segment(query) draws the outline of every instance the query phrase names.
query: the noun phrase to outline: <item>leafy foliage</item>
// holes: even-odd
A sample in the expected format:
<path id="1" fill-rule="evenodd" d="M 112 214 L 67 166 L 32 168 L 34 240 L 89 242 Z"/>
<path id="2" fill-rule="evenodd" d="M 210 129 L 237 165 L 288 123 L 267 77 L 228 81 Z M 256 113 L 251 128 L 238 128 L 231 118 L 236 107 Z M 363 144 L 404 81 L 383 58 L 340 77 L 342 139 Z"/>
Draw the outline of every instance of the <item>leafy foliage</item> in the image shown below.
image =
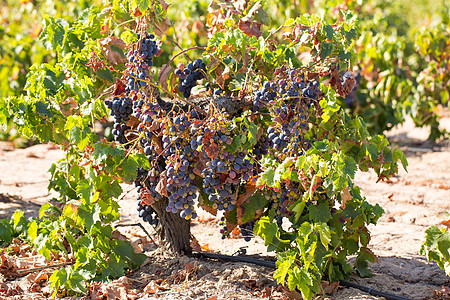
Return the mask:
<path id="1" fill-rule="evenodd" d="M 223 210 L 229 233 L 237 226 L 256 221 L 255 233 L 263 237 L 269 250 L 278 253 L 277 272 L 273 275 L 280 283 L 301 291 L 304 298 L 309 299 L 320 290 L 321 279 L 336 280 L 347 277 L 355 270 L 363 276 L 369 275 L 368 262 L 377 259 L 367 247 L 370 240 L 368 224 L 375 224 L 383 212 L 382 207 L 367 203 L 353 182 L 356 171 L 374 169 L 380 181 L 398 172 L 399 161 L 406 168 L 407 163 L 403 152 L 391 148 L 385 136 L 371 135 L 362 118 L 349 116 L 339 104 L 339 97 L 344 97 L 352 91 L 356 80 L 347 70 L 358 61 L 353 47 L 357 38 L 356 17 L 349 12 L 342 13 L 340 22 L 329 22 L 323 17 L 305 14 L 288 20 L 269 34 L 262 29 L 271 22 L 259 1 L 231 4 L 226 1 L 212 1 L 206 17 L 208 38 L 206 47 L 195 46 L 170 55 L 161 53 L 161 41 L 174 40 L 168 36 L 167 8 L 164 1 L 115 1 L 109 7 L 93 6 L 83 11 L 75 21 L 46 16 L 40 38 L 47 51 L 55 54 L 54 62 L 34 64 L 28 75 L 25 94 L 8 98 L 0 115 L 1 121 L 11 114 L 15 125 L 23 135 L 57 143 L 66 151 L 66 157 L 52 166 L 49 188 L 58 192 L 61 197 L 42 207 L 40 219 L 25 221 L 18 212 L 12 220 L 1 222 L 2 240 L 7 243 L 14 236 L 23 236 L 48 260 L 57 254 L 72 260 L 73 266 L 55 271 L 50 279 L 54 294 L 63 291 L 83 293 L 90 282 L 119 276 L 141 262 L 142 256 L 134 254 L 128 242 L 114 240 L 112 222 L 119 218 L 117 199 L 122 192 L 121 183 L 134 182 L 139 188 L 139 209 L 145 221 L 151 208 L 160 215 L 175 213 L 186 219 L 195 218 L 194 204 L 213 212 Z M 109 113 L 114 117 L 114 143 L 101 138 L 94 129 L 97 123 L 105 121 Z M 204 50 L 202 59 L 192 61 L 187 53 L 193 50 Z M 350 255 L 357 256 L 353 267 L 345 259 Z M 160 211 L 159 203 L 167 203 L 166 211 Z M 158 40 L 146 30 L 154 31 L 162 40 Z M 161 97 L 172 97 L 172 103 L 165 102 Z M 207 97 L 206 106 L 197 100 Z"/>
<path id="2" fill-rule="evenodd" d="M 426 230 L 426 235 L 424 243 L 421 248 L 420 253 L 426 256 L 429 261 L 433 260 L 437 263 L 440 268 L 444 270 L 447 275 L 450 276 L 450 233 L 444 228 L 439 228 L 436 226 L 432 226 Z"/>

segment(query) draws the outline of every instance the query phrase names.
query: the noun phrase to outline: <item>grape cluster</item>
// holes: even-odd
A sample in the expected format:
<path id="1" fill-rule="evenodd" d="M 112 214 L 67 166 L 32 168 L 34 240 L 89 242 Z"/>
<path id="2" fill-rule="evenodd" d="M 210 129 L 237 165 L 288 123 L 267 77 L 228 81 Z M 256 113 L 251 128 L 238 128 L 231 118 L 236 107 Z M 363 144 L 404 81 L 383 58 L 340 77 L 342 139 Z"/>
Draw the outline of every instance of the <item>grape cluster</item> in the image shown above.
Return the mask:
<path id="1" fill-rule="evenodd" d="M 253 230 L 256 222 L 257 221 L 253 220 L 249 222 L 244 224 L 239 225 L 239 230 L 240 228 L 241 235 L 246 242 L 249 242 L 253 236 Z"/>
<path id="2" fill-rule="evenodd" d="M 296 70 L 291 70 L 286 73 L 285 78 L 278 80 L 278 85 L 268 101 L 271 114 L 274 121 L 272 126 L 268 128 L 267 132 L 270 143 L 276 153 L 282 153 L 281 158 L 285 155 L 298 155 L 305 147 L 304 134 L 308 131 L 309 127 L 307 121 L 310 112 L 311 104 L 317 97 L 319 93 L 319 83 L 316 81 L 306 83 L 303 75 L 297 76 Z M 265 84 L 270 92 L 273 88 L 273 84 Z M 272 97 L 276 93 L 277 97 Z"/>
<path id="3" fill-rule="evenodd" d="M 268 154 L 270 145 L 270 141 L 268 137 L 264 136 L 262 136 L 257 142 L 254 147 L 252 151 L 253 154 L 258 161 L 262 159 L 263 156 Z"/>
<path id="4" fill-rule="evenodd" d="M 179 213 L 182 218 L 189 219 L 198 217 L 194 209 L 194 202 L 197 196 L 197 189 L 194 180 L 194 174 L 190 170 L 190 163 L 185 154 L 181 154 L 175 163 L 168 164 L 167 169 L 167 190 L 169 194 L 169 203 L 165 210 L 174 213 Z"/>
<path id="5" fill-rule="evenodd" d="M 114 118 L 114 121 L 112 133 L 114 137 L 115 141 L 124 144 L 128 141 L 125 137 L 125 131 L 131 128 L 125 124 L 130 118 L 133 111 L 133 105 L 131 101 L 127 98 L 121 97 L 114 97 L 112 101 L 107 99 L 105 102 L 106 106 L 111 109 L 111 114 Z"/>
<path id="6" fill-rule="evenodd" d="M 222 239 L 226 239 L 229 236 L 228 227 L 227 228 L 225 217 L 221 217 L 220 222 L 219 220 L 218 224 L 220 227 L 219 231 Z"/>
<path id="7" fill-rule="evenodd" d="M 137 209 L 139 213 L 139 217 L 143 219 L 143 221 L 147 222 L 152 225 L 155 226 L 156 226 L 160 223 L 159 222 L 158 216 L 155 210 L 149 205 L 144 205 L 142 206 L 138 199 L 138 207 Z"/>
<path id="8" fill-rule="evenodd" d="M 166 211 L 174 213 L 179 213 L 181 217 L 187 219 L 196 218 L 197 215 L 194 209 L 194 203 L 197 197 L 197 188 L 194 181 L 195 176 L 192 170 L 192 162 L 194 157 L 198 154 L 197 150 L 193 149 L 188 141 L 189 133 L 189 129 L 191 125 L 188 114 L 176 116 L 166 124 L 162 138 L 163 146 L 165 150 L 164 154 L 166 157 L 167 189 L 169 202 Z"/>
<path id="9" fill-rule="evenodd" d="M 255 93 L 255 97 L 253 101 L 253 110 L 256 111 L 261 110 L 264 106 L 265 108 L 268 104 L 272 104 L 278 94 L 278 87 L 276 83 L 271 83 L 267 81 L 263 83 L 263 88 Z"/>
<path id="10" fill-rule="evenodd" d="M 154 42 L 155 36 L 152 34 L 146 34 L 146 37 L 141 40 L 140 51 L 141 58 L 149 67 L 153 66 L 153 57 L 158 53 L 159 49 L 155 41 Z M 138 34 L 138 39 L 140 39 L 140 34 Z"/>
<path id="11" fill-rule="evenodd" d="M 174 72 L 175 75 L 179 77 L 179 92 L 183 93 L 183 97 L 188 98 L 190 97 L 192 88 L 196 86 L 198 80 L 205 78 L 206 70 L 206 65 L 202 59 L 198 59 L 193 62 L 188 64 L 186 69 L 183 64 L 179 64 L 177 69 Z"/>
<path id="12" fill-rule="evenodd" d="M 137 209 L 139 213 L 139 217 L 140 217 L 146 222 L 147 222 L 152 225 L 157 226 L 159 222 L 157 213 L 156 212 L 151 206 L 153 203 L 151 199 L 151 196 L 148 190 L 144 187 L 137 181 L 135 183 L 137 186 L 139 195 L 137 196 L 138 204 Z"/>
<path id="13" fill-rule="evenodd" d="M 302 189 L 299 185 L 299 183 L 293 182 L 288 183 L 290 184 L 282 183 L 279 190 L 266 190 L 266 198 L 269 200 L 270 206 L 275 212 L 275 217 L 278 225 L 281 226 L 283 217 L 289 217 L 294 213 L 288 209 L 290 206 L 301 198 L 303 194 Z"/>
<path id="14" fill-rule="evenodd" d="M 136 45 L 135 49 L 130 50 L 127 54 L 128 63 L 126 65 L 128 69 L 129 76 L 128 77 L 127 84 L 125 89 L 127 93 L 135 92 L 136 94 L 143 87 L 147 86 L 147 78 L 149 74 L 149 69 L 153 64 L 153 58 L 159 51 L 158 46 L 154 40 L 152 40 L 156 37 L 152 34 L 146 34 L 146 36 L 141 39 L 141 34 L 138 34 L 138 39 L 139 41 Z"/>
<path id="15" fill-rule="evenodd" d="M 105 101 L 106 106 L 111 109 L 111 114 L 114 118 L 116 123 L 127 122 L 130 118 L 131 113 L 132 115 L 133 109 L 133 104 L 128 98 L 120 97 L 114 97 L 112 101 L 108 100 Z"/>
<path id="16" fill-rule="evenodd" d="M 210 159 L 203 170 L 202 174 L 204 178 L 203 183 L 203 190 L 208 196 L 209 201 L 214 202 L 214 209 L 229 211 L 233 210 L 236 204 L 238 191 L 241 181 L 246 182 L 253 174 L 254 165 L 246 158 L 246 153 L 241 151 L 233 154 L 223 150 L 226 146 L 232 144 L 231 132 L 228 131 L 226 124 L 221 124 L 221 119 L 212 118 L 210 121 L 213 128 L 205 128 L 202 138 L 202 152 L 205 157 Z"/>

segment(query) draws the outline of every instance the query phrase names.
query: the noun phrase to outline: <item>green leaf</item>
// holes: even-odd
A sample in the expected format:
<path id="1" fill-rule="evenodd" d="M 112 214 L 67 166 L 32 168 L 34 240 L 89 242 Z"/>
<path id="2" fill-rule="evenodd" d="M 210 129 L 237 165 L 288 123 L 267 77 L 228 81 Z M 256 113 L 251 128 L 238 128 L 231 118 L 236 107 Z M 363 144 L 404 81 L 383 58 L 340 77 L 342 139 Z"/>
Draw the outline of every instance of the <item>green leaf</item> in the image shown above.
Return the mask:
<path id="1" fill-rule="evenodd" d="M 299 219 L 302 215 L 304 209 L 306 205 L 306 202 L 302 201 L 300 201 L 296 204 L 293 205 L 296 205 L 292 208 L 292 212 L 296 213 L 294 215 L 295 222 L 298 222 Z"/>
<path id="2" fill-rule="evenodd" d="M 84 224 L 86 229 L 90 232 L 95 223 L 101 221 L 100 214 L 102 211 L 100 205 L 96 202 L 90 209 L 89 211 L 85 210 L 85 208 L 81 206 L 78 210 L 78 214 Z"/>
<path id="3" fill-rule="evenodd" d="M 33 241 L 37 238 L 38 230 L 37 222 L 35 221 L 34 221 L 30 223 L 28 227 L 28 232 L 29 238 Z"/>
<path id="4" fill-rule="evenodd" d="M 437 246 L 437 248 L 442 255 L 445 261 L 450 262 L 450 233 L 447 232 L 447 234 L 443 234 L 439 240 Z"/>
<path id="5" fill-rule="evenodd" d="M 332 26 L 328 24 L 322 28 L 325 30 L 327 37 L 329 41 L 332 41 L 333 37 L 335 32 Z"/>
<path id="6" fill-rule="evenodd" d="M 312 205 L 308 206 L 309 213 L 311 221 L 325 223 L 329 220 L 331 219 L 331 215 L 330 210 L 327 204 L 321 202 L 318 206 L 314 205 Z"/>
<path id="7" fill-rule="evenodd" d="M 323 223 L 316 226 L 317 231 L 318 231 L 321 242 L 328 251 L 328 245 L 330 244 L 331 240 L 331 233 L 332 233 L 330 229 L 326 223 Z"/>
<path id="8" fill-rule="evenodd" d="M 226 146 L 225 149 L 228 153 L 236 153 L 241 145 L 241 136 L 237 135 L 236 135 L 234 136 L 233 137 L 232 142 L 231 144 Z"/>
<path id="9" fill-rule="evenodd" d="M 289 255 L 284 256 L 286 257 L 278 258 L 278 259 L 276 264 L 277 268 L 273 275 L 273 278 L 276 279 L 278 284 L 284 284 L 287 275 L 293 264 L 295 263 L 296 255 L 291 256 Z"/>
<path id="10" fill-rule="evenodd" d="M 62 268 L 57 270 L 51 275 L 49 279 L 50 287 L 53 291 L 52 298 L 53 296 L 54 299 L 57 294 L 59 289 L 65 287 L 68 277 L 68 276 L 67 272 L 65 268 Z"/>
<path id="11" fill-rule="evenodd" d="M 69 272 L 68 281 L 68 288 L 73 291 L 80 294 L 85 294 L 86 292 L 86 281 L 85 277 L 81 275 L 79 271 L 77 270 L 70 269 L 71 271 Z"/>
<path id="12" fill-rule="evenodd" d="M 261 176 L 261 180 L 262 178 L 263 183 L 267 184 L 267 186 L 272 187 L 276 186 L 275 185 L 274 177 L 275 173 L 273 169 L 273 168 L 269 167 Z"/>
<path id="13" fill-rule="evenodd" d="M 123 171 L 123 177 L 125 182 L 129 182 L 133 181 L 137 174 L 137 170 L 139 166 L 135 159 L 133 157 L 129 157 L 126 159 L 124 159 L 120 166 Z"/>
<path id="14" fill-rule="evenodd" d="M 331 55 L 334 49 L 334 44 L 330 43 L 324 43 L 320 44 L 320 46 L 321 51 L 320 52 L 320 57 L 322 60 L 326 58 Z"/>
<path id="15" fill-rule="evenodd" d="M 256 125 L 252 122 L 249 123 L 248 132 L 248 141 L 249 141 L 251 145 L 255 145 L 257 141 L 257 135 L 258 129 Z"/>
<path id="16" fill-rule="evenodd" d="M 344 158 L 344 162 L 343 173 L 346 175 L 348 175 L 353 179 L 355 175 L 357 170 L 357 166 L 355 161 L 352 157 L 348 156 L 345 156 Z"/>
<path id="17" fill-rule="evenodd" d="M 276 249 L 279 243 L 279 242 L 276 237 L 278 230 L 277 224 L 272 222 L 267 216 L 265 216 L 260 218 L 260 219 L 256 224 L 254 228 L 255 233 L 263 238 L 265 242 L 265 245 L 268 246 L 268 251 L 272 251 Z"/>
<path id="18" fill-rule="evenodd" d="M 263 208 L 268 204 L 268 200 L 266 198 L 263 193 L 261 193 L 257 192 L 246 200 L 244 204 L 242 205 L 244 213 L 241 219 L 242 223 L 246 223 L 251 221 L 255 219 L 255 216 L 257 211 L 262 209 Z"/>
<path id="19" fill-rule="evenodd" d="M 138 8 L 141 12 L 145 12 L 146 10 L 152 6 L 152 2 L 154 1 L 148 0 L 132 0 L 133 4 L 138 7 Z"/>
<path id="20" fill-rule="evenodd" d="M 114 82 L 114 80 L 113 73 L 108 69 L 98 69 L 96 73 L 102 79 L 109 81 L 110 83 Z"/>
<path id="21" fill-rule="evenodd" d="M 83 199 L 87 200 L 89 199 L 91 194 L 93 191 L 94 187 L 92 183 L 89 179 L 83 179 L 79 181 L 77 187 L 77 194 L 81 196 Z"/>
<path id="22" fill-rule="evenodd" d="M 141 253 L 140 254 L 136 253 L 131 245 L 128 241 L 119 240 L 115 240 L 115 244 L 113 250 L 115 254 L 125 261 L 134 266 L 140 266 L 147 258 L 147 256 Z"/>

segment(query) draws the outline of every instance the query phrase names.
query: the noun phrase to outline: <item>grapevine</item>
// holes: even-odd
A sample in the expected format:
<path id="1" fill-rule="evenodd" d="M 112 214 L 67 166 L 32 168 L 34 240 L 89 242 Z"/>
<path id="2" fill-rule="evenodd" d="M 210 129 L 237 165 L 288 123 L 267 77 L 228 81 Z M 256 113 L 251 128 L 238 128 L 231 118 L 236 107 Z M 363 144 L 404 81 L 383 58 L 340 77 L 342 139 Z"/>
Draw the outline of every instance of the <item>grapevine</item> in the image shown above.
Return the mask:
<path id="1" fill-rule="evenodd" d="M 362 119 L 350 117 L 337 103 L 336 96 L 346 97 L 357 82 L 348 70 L 357 56 L 352 48 L 355 20 L 347 17 L 342 23 L 330 24 L 316 16 L 306 16 L 288 21 L 282 27 L 287 31 L 270 33 L 254 32 L 262 24 L 255 12 L 261 8 L 250 1 L 241 14 L 250 17 L 252 26 L 233 21 L 236 15 L 229 14 L 229 23 L 209 24 L 211 36 L 206 47 L 191 47 L 167 58 L 163 44 L 171 42 L 176 49 L 180 45 L 160 32 L 167 8 L 129 4 L 133 8 L 128 12 L 134 24 L 124 30 L 123 39 L 99 31 L 99 20 L 91 17 L 93 23 L 77 22 L 66 28 L 69 40 L 55 38 L 55 28 L 60 28 L 61 20 L 48 19 L 41 38 L 48 47 L 59 54 L 55 65 L 38 65 L 30 75 L 27 95 L 8 100 L 8 108 L 25 134 L 38 136 L 42 141 L 56 141 L 64 147 L 69 156 L 52 167 L 51 187 L 60 193 L 61 210 L 55 217 L 48 206 L 42 211 L 45 221 L 33 223 L 29 239 L 50 259 L 53 251 L 67 254 L 63 239 L 69 240 L 71 254 L 83 251 L 69 275 L 62 269 L 56 271 L 51 279 L 55 295 L 62 287 L 60 278 L 67 276 L 78 283 L 70 288 L 75 292 L 86 291 L 86 283 L 99 276 L 112 277 L 119 276 L 142 260 L 142 256 L 126 255 L 126 262 L 111 275 L 109 265 L 92 268 L 103 261 L 111 262 L 124 260 L 120 247 L 131 248 L 113 238 L 111 221 L 118 219 L 118 206 L 115 201 L 122 191 L 119 182 L 134 183 L 137 193 L 137 214 L 143 221 L 153 225 L 168 249 L 178 253 L 190 253 L 190 220 L 197 218 L 196 208 L 201 207 L 220 217 L 220 233 L 224 239 L 237 230 L 245 241 L 257 234 L 263 238 L 270 251 L 276 251 L 278 260 L 275 279 L 290 289 L 299 289 L 305 299 L 309 299 L 320 290 L 320 283 L 324 278 L 333 281 L 348 277 L 355 269 L 362 275 L 369 275 L 367 262 L 375 259 L 367 247 L 370 239 L 366 226 L 376 223 L 383 211 L 380 206 L 367 203 L 353 182 L 356 170 L 374 169 L 380 181 L 397 173 L 399 160 L 406 168 L 406 160 L 402 152 L 391 148 L 385 137 L 370 135 Z M 69 225 L 64 237 L 53 244 L 51 239 L 41 242 L 51 221 Z M 112 119 L 112 142 L 100 138 L 93 130 L 96 120 Z M 186 53 L 191 50 L 202 50 L 201 57 L 192 61 Z M 109 53 L 113 46 L 120 48 L 117 59 Z M 303 52 L 311 57 L 310 62 L 302 62 L 299 58 Z M 77 105 L 69 111 L 63 108 L 72 99 Z M 357 256 L 352 267 L 346 260 L 348 254 Z M 67 65 L 74 65 L 71 76 L 65 70 Z M 101 249 L 94 253 L 86 251 L 96 246 Z M 300 273 L 307 277 L 309 283 L 298 277 Z M 210 14 L 221 14 L 219 9 Z"/>

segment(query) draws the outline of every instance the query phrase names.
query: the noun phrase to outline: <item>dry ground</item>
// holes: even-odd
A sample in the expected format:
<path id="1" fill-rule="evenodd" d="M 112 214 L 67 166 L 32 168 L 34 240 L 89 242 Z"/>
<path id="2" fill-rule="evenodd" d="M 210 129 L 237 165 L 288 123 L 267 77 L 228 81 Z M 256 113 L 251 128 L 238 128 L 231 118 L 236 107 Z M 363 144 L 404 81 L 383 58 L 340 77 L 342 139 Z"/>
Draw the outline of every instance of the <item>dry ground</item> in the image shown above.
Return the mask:
<path id="1" fill-rule="evenodd" d="M 371 247 L 380 260 L 372 265 L 375 277 L 369 278 L 352 277 L 353 282 L 378 290 L 412 299 L 431 299 L 433 292 L 443 286 L 450 287 L 450 279 L 434 263 L 430 263 L 418 254 L 427 226 L 438 224 L 445 219 L 450 219 L 450 148 L 448 142 L 435 145 L 426 142 L 427 130 L 413 128 L 411 122 L 387 134 L 390 140 L 406 152 L 409 163 L 408 172 L 403 171 L 389 182 L 375 183 L 377 177 L 372 173 L 357 173 L 356 183 L 371 203 L 378 203 L 386 210 L 378 225 L 370 228 L 372 234 Z M 140 227 L 124 227 L 119 230 L 127 236 L 150 257 L 148 263 L 133 273 L 109 286 L 98 287 L 92 292 L 113 294 L 120 299 L 134 293 L 134 299 L 256 299 L 269 295 L 273 299 L 281 299 L 287 295 L 275 286 L 271 276 L 274 270 L 249 264 L 208 261 L 193 257 L 170 257 L 148 239 Z M 8 217 L 17 209 L 22 209 L 26 216 L 36 216 L 40 205 L 54 196 L 47 191 L 48 170 L 52 162 L 64 156 L 62 152 L 48 145 L 38 145 L 23 150 L 15 149 L 7 143 L 0 143 L 0 219 Z M 201 245 L 215 252 L 232 255 L 243 249 L 249 254 L 273 255 L 266 252 L 262 239 L 256 238 L 248 243 L 239 239 L 221 240 L 218 226 L 206 213 L 200 215 L 199 220 L 193 223 L 192 232 Z M 5 297 L 0 290 L 0 299 L 46 299 L 41 293 L 31 293 L 27 291 L 35 279 L 36 273 L 14 280 L 8 280 L 0 274 L 0 287 L 13 288 L 18 286 L 25 292 Z M 135 209 L 135 192 L 131 187 L 123 186 L 129 192 L 120 203 L 122 210 L 121 224 L 129 224 L 139 221 Z M 356 289 L 340 287 L 325 299 L 385 299 L 373 296 Z M 450 131 L 450 117 L 442 120 L 442 125 Z M 154 235 L 153 229 L 145 224 L 148 231 Z"/>

